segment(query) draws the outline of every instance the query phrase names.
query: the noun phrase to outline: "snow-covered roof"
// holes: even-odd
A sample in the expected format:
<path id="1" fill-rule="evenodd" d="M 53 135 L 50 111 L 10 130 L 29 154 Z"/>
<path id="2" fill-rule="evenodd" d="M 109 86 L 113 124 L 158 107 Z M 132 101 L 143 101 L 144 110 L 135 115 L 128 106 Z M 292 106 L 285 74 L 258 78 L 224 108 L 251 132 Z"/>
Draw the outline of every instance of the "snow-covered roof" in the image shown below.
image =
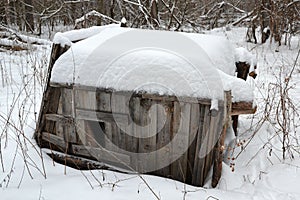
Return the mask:
<path id="1" fill-rule="evenodd" d="M 223 99 L 223 91 L 231 89 L 235 87 L 233 91 L 234 101 L 252 101 L 253 98 L 251 90 L 245 81 L 233 77 L 235 70 L 235 59 L 234 54 L 235 50 L 226 38 L 208 35 L 176 32 L 143 30 L 139 29 L 123 28 L 114 25 L 96 28 L 92 28 L 93 35 L 86 30 L 61 33 L 55 37 L 55 43 L 68 44 L 72 47 L 58 59 L 55 63 L 52 71 L 51 82 L 67 84 L 73 83 L 79 85 L 91 86 L 103 88 L 109 88 L 118 91 L 144 91 L 150 93 L 157 93 L 161 95 L 167 95 L 186 96 L 213 99 Z M 73 44 L 70 42 L 76 38 L 86 38 L 89 34 L 88 38 Z"/>

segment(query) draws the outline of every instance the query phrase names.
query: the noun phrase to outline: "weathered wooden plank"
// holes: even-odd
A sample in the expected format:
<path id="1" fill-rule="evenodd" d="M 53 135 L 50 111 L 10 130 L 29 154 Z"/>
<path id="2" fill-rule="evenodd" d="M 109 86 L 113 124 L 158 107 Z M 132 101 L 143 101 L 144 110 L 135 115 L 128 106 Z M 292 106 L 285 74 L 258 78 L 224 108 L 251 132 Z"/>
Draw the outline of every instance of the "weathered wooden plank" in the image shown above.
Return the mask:
<path id="1" fill-rule="evenodd" d="M 108 112 L 112 112 L 111 103 L 111 95 L 113 94 L 97 90 L 96 95 L 96 103 L 97 101 L 96 106 L 97 110 L 102 111 Z M 94 110 L 96 109 L 91 109 Z"/>
<path id="2" fill-rule="evenodd" d="M 105 149 L 106 148 L 96 148 L 88 146 L 76 145 L 72 145 L 72 149 L 73 151 L 76 155 L 80 155 L 88 157 L 92 157 L 97 160 L 108 164 L 113 163 L 118 166 L 124 168 L 128 168 L 126 167 L 130 165 L 130 156 L 128 156 L 128 155 L 110 151 Z"/>
<path id="3" fill-rule="evenodd" d="M 62 123 L 69 123 L 74 120 L 73 119 L 73 118 L 69 116 L 67 116 L 60 114 L 45 114 L 45 119 L 50 121 L 54 121 L 56 122 L 58 121 Z"/>
<path id="4" fill-rule="evenodd" d="M 75 90 L 76 109 L 77 108 L 89 110 L 96 110 L 97 108 L 97 103 L 96 98 L 97 100 L 96 91 L 91 91 L 79 90 Z"/>
<path id="5" fill-rule="evenodd" d="M 103 123 L 101 129 L 98 133 L 93 133 L 99 135 L 98 137 L 103 136 L 102 139 L 101 143 L 102 147 L 107 149 L 108 150 L 112 150 L 112 144 L 113 146 L 112 139 L 112 135 L 115 134 L 113 127 L 112 123 L 105 122 L 101 122 Z M 111 93 L 100 91 L 97 90 L 96 95 L 96 109 L 100 111 L 107 112 L 112 112 L 111 103 Z"/>
<path id="6" fill-rule="evenodd" d="M 76 127 L 76 130 L 78 138 L 77 142 L 78 144 L 87 145 L 87 138 L 86 131 L 85 120 L 76 119 L 75 123 Z"/>
<path id="7" fill-rule="evenodd" d="M 130 126 L 129 126 L 127 131 L 130 136 L 126 136 L 126 148 L 129 152 L 133 152 L 133 154 L 131 154 L 131 166 L 135 171 L 140 172 L 141 168 L 141 162 L 138 152 L 139 154 L 139 142 L 140 142 L 139 138 L 140 134 L 138 126 L 140 125 L 140 114 L 141 110 L 140 105 L 140 98 L 137 96 L 133 96 L 130 98 L 129 105 L 129 110 L 131 119 Z"/>
<path id="8" fill-rule="evenodd" d="M 130 116 L 128 108 L 128 105 L 126 105 L 127 102 L 125 101 L 129 101 L 125 95 L 117 93 L 113 93 L 111 97 L 111 108 L 113 115 L 119 113 L 120 113 L 124 114 L 128 116 L 128 121 L 124 123 L 117 118 L 114 119 L 114 123 L 111 124 L 112 126 L 111 142 L 119 148 L 119 147 L 125 150 L 126 144 L 124 132 L 128 132 L 127 131 L 126 127 L 128 126 L 130 120 Z"/>
<path id="9" fill-rule="evenodd" d="M 62 113 L 66 116 L 70 116 L 74 117 L 73 114 L 73 94 L 73 90 L 64 88 L 63 87 L 61 92 L 62 104 Z M 75 143 L 77 142 L 77 138 L 75 128 L 74 120 L 69 120 L 68 123 L 64 123 L 63 126 L 63 128 L 65 136 L 65 140 L 68 142 Z"/>
<path id="10" fill-rule="evenodd" d="M 46 122 L 44 114 L 49 113 L 56 113 L 60 97 L 60 95 L 59 90 L 55 89 L 54 88 L 50 86 L 50 82 L 52 71 L 53 66 L 55 62 L 60 56 L 62 54 L 69 49 L 69 46 L 62 47 L 58 44 L 53 44 L 52 47 L 48 70 L 47 73 L 47 81 L 45 89 L 44 87 L 44 92 L 41 104 L 38 120 L 36 131 L 35 130 L 34 136 L 35 137 L 39 145 L 39 140 L 41 139 L 41 135 L 44 130 L 45 130 Z M 48 125 L 47 129 L 49 130 L 53 129 L 54 123 L 53 125 L 53 122 Z M 54 99 L 56 101 L 57 99 L 57 103 L 52 101 L 50 101 L 50 97 Z"/>
<path id="11" fill-rule="evenodd" d="M 129 116 L 125 114 L 117 113 L 112 114 L 112 113 L 107 112 L 90 110 L 76 109 L 76 117 L 77 119 L 93 121 L 105 122 L 112 123 L 116 120 L 123 123 L 128 124 L 129 119 L 128 118 Z"/>
<path id="12" fill-rule="evenodd" d="M 187 183 L 191 183 L 192 182 L 195 159 L 197 144 L 198 131 L 200 120 L 200 105 L 198 104 L 193 103 L 192 105 L 191 103 L 191 112 L 190 123 L 189 142 L 190 146 L 189 147 L 188 153 L 187 170 L 186 181 Z"/>
<path id="13" fill-rule="evenodd" d="M 157 112 L 157 141 L 156 148 L 157 150 L 161 149 L 160 153 L 156 155 L 156 160 L 157 166 L 161 166 L 161 163 L 166 163 L 164 162 L 170 163 L 171 161 L 171 156 L 172 150 L 170 145 L 167 146 L 170 142 L 172 138 L 172 133 L 171 129 L 172 123 L 172 116 L 171 112 L 173 109 L 173 103 L 171 102 L 166 102 L 162 101 L 161 103 L 161 107 L 165 109 L 158 109 Z M 169 176 L 171 172 L 170 165 L 167 166 L 157 170 L 156 174 L 167 177 Z"/>
<path id="14" fill-rule="evenodd" d="M 207 147 L 205 161 L 205 166 L 203 174 L 204 179 L 206 177 L 210 170 L 212 165 L 213 155 L 213 151 L 216 144 L 218 140 L 219 134 L 221 130 L 219 124 L 222 123 L 222 119 L 224 118 L 221 119 L 223 111 L 219 110 L 216 114 L 217 115 L 210 115 L 210 120 L 208 134 L 209 135 L 207 143 L 206 142 Z"/>
<path id="15" fill-rule="evenodd" d="M 175 137 L 176 137 L 178 142 L 174 143 L 171 144 L 173 144 L 172 149 L 172 156 L 179 157 L 179 159 L 172 163 L 171 168 L 171 175 L 172 175 L 174 179 L 184 182 L 186 181 L 186 176 L 188 157 L 187 155 L 189 143 L 190 125 L 191 108 L 191 104 L 190 103 L 174 102 L 174 111 L 175 113 L 177 109 L 181 109 L 180 126 L 178 131 Z"/>
<path id="16" fill-rule="evenodd" d="M 253 103 L 251 102 L 235 102 L 231 104 L 233 105 L 232 106 L 231 115 L 235 115 L 248 114 L 254 114 L 256 112 L 257 106 L 254 106 L 253 108 Z"/>
<path id="17" fill-rule="evenodd" d="M 216 187 L 220 179 L 221 175 L 222 168 L 223 154 L 224 148 L 225 150 L 224 143 L 227 129 L 230 125 L 231 121 L 231 112 L 232 108 L 231 97 L 231 91 L 225 91 L 224 112 L 224 118 L 222 131 L 219 139 L 217 144 L 215 145 L 214 152 L 214 162 L 213 171 L 212 184 L 211 182 L 212 187 Z"/>
<path id="18" fill-rule="evenodd" d="M 58 136 L 51 133 L 45 132 L 43 132 L 42 135 L 42 140 L 43 140 L 52 144 L 58 147 L 59 148 L 64 150 L 67 149 L 67 144 L 64 139 L 64 138 Z"/>
<path id="19" fill-rule="evenodd" d="M 56 125 L 54 121 L 46 121 L 45 118 L 45 114 L 49 113 L 50 114 L 56 114 L 58 109 L 59 101 L 61 93 L 60 89 L 50 87 L 49 89 L 48 87 L 48 98 L 47 98 L 45 107 L 43 111 L 42 110 L 43 114 L 41 121 L 40 122 L 40 126 L 39 131 L 44 132 L 44 131 L 46 132 L 55 133 L 56 131 Z M 50 98 L 51 96 L 51 100 Z M 53 101 L 52 99 L 53 97 Z"/>
<path id="20" fill-rule="evenodd" d="M 156 157 L 155 153 L 156 149 L 156 139 L 157 111 L 157 106 L 153 105 L 153 101 L 149 99 L 140 99 L 140 104 L 134 106 L 137 106 L 139 110 L 139 120 L 137 120 L 141 123 L 137 124 L 138 133 L 141 135 L 138 135 L 139 141 L 139 154 L 140 158 L 139 159 L 139 172 L 149 172 L 149 170 L 152 170 L 156 168 Z M 147 153 L 147 162 L 145 162 L 145 153 Z"/>
<path id="21" fill-rule="evenodd" d="M 200 121 L 198 130 L 197 145 L 195 156 L 195 160 L 193 173 L 193 177 L 192 184 L 198 186 L 203 185 L 205 177 L 203 177 L 203 174 L 205 166 L 205 157 L 207 153 L 207 144 L 206 146 L 207 139 L 206 137 L 208 133 L 209 116 L 210 106 L 201 105 L 200 110 Z"/>
<path id="22" fill-rule="evenodd" d="M 143 97 L 142 98 L 154 100 L 166 102 L 171 102 L 178 101 L 178 97 L 176 96 L 170 96 L 154 94 L 142 93 L 144 94 L 139 94 Z M 209 99 L 198 98 L 192 97 L 180 97 L 180 102 L 189 103 L 195 103 L 197 102 L 204 105 L 209 105 L 211 104 L 211 100 Z"/>

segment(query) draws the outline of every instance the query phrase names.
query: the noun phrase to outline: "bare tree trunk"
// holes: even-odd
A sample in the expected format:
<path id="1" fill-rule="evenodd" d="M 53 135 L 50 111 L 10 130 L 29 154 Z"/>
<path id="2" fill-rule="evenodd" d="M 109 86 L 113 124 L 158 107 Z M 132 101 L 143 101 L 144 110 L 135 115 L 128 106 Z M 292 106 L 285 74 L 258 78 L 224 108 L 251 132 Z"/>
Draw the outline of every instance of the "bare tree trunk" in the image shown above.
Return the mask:
<path id="1" fill-rule="evenodd" d="M 150 10 L 151 18 L 152 22 L 151 23 L 157 26 L 159 26 L 158 11 L 157 1 L 155 0 L 151 0 Z"/>
<path id="2" fill-rule="evenodd" d="M 16 0 L 14 3 L 13 9 L 14 11 L 14 23 L 18 26 L 20 30 L 23 30 L 22 23 L 22 16 L 23 14 L 21 10 L 22 10 L 21 2 L 20 0 Z"/>
<path id="3" fill-rule="evenodd" d="M 270 20 L 270 13 L 269 15 L 268 11 L 271 11 L 271 0 L 262 0 L 261 5 L 260 13 L 261 17 L 261 24 L 262 38 L 261 40 L 264 44 L 269 37 L 271 35 L 267 33 L 267 27 L 271 27 Z"/>
<path id="4" fill-rule="evenodd" d="M 25 23 L 26 31 L 29 32 L 29 31 L 34 32 L 34 28 L 35 26 L 33 13 L 34 11 L 33 4 L 32 0 L 26 0 L 24 1 L 25 3 Z"/>

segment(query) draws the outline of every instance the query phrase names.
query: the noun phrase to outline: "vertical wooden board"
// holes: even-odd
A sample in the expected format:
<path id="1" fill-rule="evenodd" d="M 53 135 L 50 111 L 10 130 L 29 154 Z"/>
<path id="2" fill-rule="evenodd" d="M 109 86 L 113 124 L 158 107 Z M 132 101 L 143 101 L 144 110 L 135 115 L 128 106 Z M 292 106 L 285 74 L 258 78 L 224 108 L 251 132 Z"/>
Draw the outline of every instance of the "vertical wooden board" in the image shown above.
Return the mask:
<path id="1" fill-rule="evenodd" d="M 173 107 L 172 102 L 168 102 L 162 101 L 160 102 L 161 106 L 165 109 L 157 109 L 157 131 L 156 144 L 156 148 L 157 150 L 162 149 L 164 149 L 158 153 L 160 154 L 156 154 L 156 163 L 157 167 L 161 166 L 161 163 L 166 161 L 171 162 L 170 158 L 171 152 L 171 147 L 165 146 L 170 143 L 171 139 L 171 135 L 172 117 L 170 110 Z M 170 175 L 170 165 L 167 166 L 157 170 L 155 173 L 161 176 L 169 177 Z M 162 127 L 164 127 L 160 130 L 158 129 Z"/>
<path id="2" fill-rule="evenodd" d="M 62 88 L 62 96 L 61 94 L 62 100 L 62 111 L 63 115 L 68 116 L 73 116 L 73 92 L 75 92 L 71 89 Z M 77 141 L 77 140 L 74 123 L 71 121 L 65 124 L 64 125 L 64 131 L 65 139 L 67 142 L 76 143 Z"/>
<path id="3" fill-rule="evenodd" d="M 75 90 L 75 101 L 76 108 L 78 108 L 90 110 L 96 110 L 97 106 L 96 97 L 96 92 L 94 91 L 89 91 L 78 89 L 79 90 Z"/>
<path id="4" fill-rule="evenodd" d="M 83 120 L 77 120 L 75 121 L 76 125 L 76 129 L 78 138 L 77 141 L 78 144 L 87 145 L 88 145 L 87 142 L 87 137 L 86 132 L 85 121 Z"/>
<path id="5" fill-rule="evenodd" d="M 208 174 L 208 173 L 210 170 L 212 164 L 213 158 L 213 151 L 216 144 L 221 131 L 220 124 L 222 124 L 223 116 L 223 112 L 220 108 L 220 110 L 216 116 L 210 116 L 210 119 L 209 134 L 210 135 L 207 146 L 207 151 L 208 155 L 205 162 L 206 164 L 204 174 Z"/>
<path id="6" fill-rule="evenodd" d="M 142 158 L 138 160 L 141 161 L 139 167 L 139 171 L 142 172 L 148 172 L 148 171 L 156 168 L 156 157 L 155 153 L 150 153 L 156 151 L 156 135 L 157 127 L 156 129 L 157 121 L 157 106 L 155 105 L 152 106 L 153 102 L 149 99 L 140 99 L 139 116 L 139 122 L 138 127 L 140 135 L 139 140 L 139 152 L 141 157 Z M 147 162 L 144 162 L 145 158 L 145 157 L 144 153 L 148 153 L 148 155 Z"/>
<path id="7" fill-rule="evenodd" d="M 56 114 L 58 109 L 60 96 L 61 96 L 61 92 L 60 88 L 57 88 L 49 87 L 47 92 L 47 96 L 45 98 L 45 107 L 42 109 L 44 109 L 42 112 L 42 122 L 40 122 L 40 127 L 38 127 L 38 131 L 41 135 L 43 133 L 41 132 L 55 133 L 56 131 L 56 123 L 53 121 L 49 121 L 45 119 L 45 114 Z"/>
<path id="8" fill-rule="evenodd" d="M 187 171 L 187 176 L 186 174 L 187 182 L 187 183 L 191 184 L 192 182 L 193 173 L 195 160 L 196 151 L 197 143 L 198 131 L 200 120 L 200 105 L 197 103 L 192 103 L 191 106 L 190 128 L 189 137 L 189 144 L 190 144 L 188 152 Z"/>
<path id="9" fill-rule="evenodd" d="M 115 144 L 117 144 L 118 148 L 120 148 L 122 150 L 126 150 L 127 143 L 126 142 L 126 138 L 128 138 L 126 133 L 129 131 L 127 127 L 125 125 L 121 130 L 121 127 L 118 127 L 118 124 L 115 125 L 117 125 L 116 130 L 116 132 L 112 134 L 117 134 L 115 139 Z M 115 97 L 117 97 L 116 101 L 117 100 L 115 105 L 117 109 L 116 110 L 120 113 L 125 113 L 126 111 L 126 97 L 123 95 L 121 94 Z M 118 123 L 120 123 L 119 121 Z M 122 124 L 121 125 L 122 127 Z"/>
<path id="10" fill-rule="evenodd" d="M 60 136 L 58 137 L 64 138 L 64 124 L 59 121 L 56 121 L 56 130 L 55 135 Z"/>
<path id="11" fill-rule="evenodd" d="M 130 99 L 129 103 L 129 107 L 130 123 L 129 129 L 126 131 L 131 131 L 130 136 L 126 136 L 126 150 L 130 152 L 137 153 L 137 154 L 131 154 L 131 165 L 134 171 L 140 172 L 141 168 L 140 166 L 142 165 L 138 153 L 139 153 L 139 142 L 140 131 L 138 127 L 140 123 L 140 111 L 141 113 L 140 104 L 140 98 L 136 96 L 132 96 Z"/>
<path id="12" fill-rule="evenodd" d="M 208 128 L 207 123 L 209 123 L 209 119 L 208 116 L 210 108 L 210 106 L 208 105 L 200 105 L 200 119 L 198 131 L 197 143 L 196 148 L 194 165 L 193 174 L 192 184 L 198 186 L 203 185 L 204 182 L 203 173 L 205 165 L 205 157 L 203 157 L 206 153 L 206 142 L 205 138 L 207 133 Z"/>
<path id="13" fill-rule="evenodd" d="M 58 106 L 57 113 L 58 114 L 62 115 L 63 113 L 62 108 L 63 110 L 62 106 L 63 107 L 62 103 L 63 105 L 63 99 L 62 95 L 60 95 L 59 100 Z"/>
<path id="14" fill-rule="evenodd" d="M 97 110 L 101 111 L 110 112 L 112 111 L 111 104 L 111 95 L 113 95 L 109 92 L 99 91 L 97 91 L 95 96 L 97 103 L 97 107 L 96 105 Z M 118 102 L 121 103 L 123 102 Z"/>
<path id="15" fill-rule="evenodd" d="M 56 123 L 56 135 L 62 138 L 64 138 L 64 124 L 58 121 Z M 62 115 L 63 115 L 63 92 L 62 95 L 60 95 L 58 107 L 57 112 L 57 114 Z"/>
<path id="16" fill-rule="evenodd" d="M 172 156 L 180 157 L 180 158 L 171 164 L 171 175 L 172 175 L 174 179 L 179 180 L 186 183 L 187 157 L 188 159 L 187 152 L 189 144 L 190 121 L 191 113 L 191 104 L 189 103 L 184 103 L 174 102 L 174 112 L 175 114 L 177 109 L 181 109 L 180 126 L 178 132 L 175 137 L 177 137 L 178 138 L 176 143 L 172 146 Z"/>
<path id="17" fill-rule="evenodd" d="M 199 181 L 200 179 L 201 181 L 201 183 L 199 184 L 203 185 L 207 174 L 206 175 L 207 167 L 207 157 L 211 155 L 209 154 L 211 149 L 209 149 L 208 143 L 211 136 L 209 135 L 210 121 L 210 105 L 206 105 L 208 106 L 205 106 L 205 112 L 203 128 L 203 134 L 201 139 L 202 143 L 202 146 L 200 150 L 200 158 L 199 157 L 200 167 L 198 172 L 200 175 Z M 203 149 L 203 151 L 201 151 L 202 147 Z"/>
<path id="18" fill-rule="evenodd" d="M 111 107 L 111 93 L 109 93 L 102 91 L 97 91 L 95 95 L 96 103 L 96 107 L 95 109 L 106 112 L 111 112 L 112 108 Z M 113 129 L 113 125 L 110 123 L 106 122 L 102 122 L 102 127 L 98 134 L 100 135 L 104 134 L 102 139 L 104 140 L 100 142 L 102 147 L 105 148 L 107 148 L 107 150 L 111 150 L 112 149 L 112 145 L 111 145 L 113 130 L 117 130 L 115 129 Z M 96 134 L 95 137 L 97 137 Z"/>
<path id="19" fill-rule="evenodd" d="M 203 175 L 204 179 L 206 175 L 209 171 L 211 167 L 212 159 L 212 153 L 213 153 L 215 136 L 216 135 L 215 132 L 216 127 L 214 127 L 215 122 L 216 123 L 218 114 L 216 117 L 209 115 L 210 123 L 209 122 L 208 135 L 208 139 L 206 143 L 206 150 L 205 165 Z"/>
<path id="20" fill-rule="evenodd" d="M 60 90 L 50 87 L 50 82 L 51 74 L 54 63 L 58 58 L 59 56 L 70 48 L 69 46 L 61 47 L 61 45 L 59 44 L 53 44 L 52 47 L 51 53 L 48 70 L 47 73 L 48 74 L 47 79 L 46 88 L 43 95 L 41 104 L 40 109 L 37 126 L 36 130 L 34 134 L 34 138 L 36 138 L 39 145 L 41 144 L 40 140 L 42 137 L 42 133 L 45 131 L 50 133 L 55 131 L 53 131 L 55 125 L 54 122 L 47 122 L 45 118 L 45 114 L 50 113 L 57 113 L 57 109 L 60 97 Z"/>

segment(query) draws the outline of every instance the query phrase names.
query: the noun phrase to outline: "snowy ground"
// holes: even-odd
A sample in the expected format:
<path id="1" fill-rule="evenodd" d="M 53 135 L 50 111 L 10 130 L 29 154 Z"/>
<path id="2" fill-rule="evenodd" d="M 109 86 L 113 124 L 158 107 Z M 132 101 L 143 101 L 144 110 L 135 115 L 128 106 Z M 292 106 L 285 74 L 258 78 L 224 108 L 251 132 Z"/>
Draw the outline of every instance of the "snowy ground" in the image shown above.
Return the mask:
<path id="1" fill-rule="evenodd" d="M 283 74 L 283 80 L 293 65 L 300 45 L 300 37 L 293 37 L 291 50 L 285 46 L 279 48 L 274 44 L 255 45 L 246 43 L 244 38 L 246 29 L 236 28 L 229 31 L 219 29 L 209 32 L 209 34 L 224 35 L 237 47 L 242 46 L 250 50 L 256 55 L 259 62 L 257 79 L 247 81 L 254 87 L 258 108 L 257 114 L 253 116 L 243 116 L 240 120 L 239 130 L 241 134 L 239 140 L 242 144 L 230 151 L 228 157 L 230 158 L 224 166 L 220 183 L 216 189 L 209 189 L 210 179 L 204 188 L 193 187 L 168 179 L 150 176 L 127 175 L 104 170 L 86 171 L 78 171 L 53 162 L 47 155 L 38 149 L 32 137 L 40 101 L 44 74 L 50 47 L 45 46 L 29 52 L 0 52 L 0 132 L 1 136 L 0 173 L 0 191 L 1 199 L 79 199 L 158 199 L 190 199 L 229 199 L 249 199 L 258 200 L 262 199 L 291 200 L 300 199 L 300 167 L 299 146 L 296 142 L 299 138 L 299 114 L 291 117 L 295 122 L 296 131 L 290 131 L 290 144 L 294 144 L 292 152 L 295 159 L 290 159 L 291 153 L 287 153 L 287 158 L 283 162 L 281 150 L 281 133 L 276 132 L 278 126 L 273 107 L 268 118 L 263 118 L 267 103 L 268 99 L 267 92 L 272 93 L 273 85 L 268 83 L 278 83 L 279 73 Z M 290 94 L 296 108 L 296 114 L 299 113 L 300 82 L 300 61 L 297 62 L 297 67 L 290 81 L 292 87 Z M 275 99 L 272 105 L 276 105 L 279 100 Z M 262 119 L 266 120 L 262 124 Z"/>

